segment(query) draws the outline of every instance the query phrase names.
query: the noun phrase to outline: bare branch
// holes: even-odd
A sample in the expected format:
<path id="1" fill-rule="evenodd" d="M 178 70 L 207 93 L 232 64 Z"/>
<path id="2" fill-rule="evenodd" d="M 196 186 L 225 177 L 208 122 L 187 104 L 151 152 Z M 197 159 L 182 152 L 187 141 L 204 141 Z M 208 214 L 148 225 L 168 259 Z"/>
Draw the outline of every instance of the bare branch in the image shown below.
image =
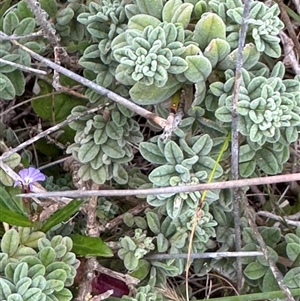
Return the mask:
<path id="1" fill-rule="evenodd" d="M 260 185 L 278 183 L 296 181 L 300 181 L 300 173 L 296 173 L 294 174 L 290 174 L 256 178 L 235 180 L 220 182 L 212 183 L 208 183 L 193 185 L 189 185 L 172 187 L 168 187 L 147 189 L 104 190 L 86 191 L 81 191 L 75 190 L 71 191 L 61 191 L 42 193 L 38 193 L 20 194 L 16 196 L 23 197 L 38 197 L 42 198 L 53 197 L 64 197 L 79 198 L 95 196 L 118 196 L 141 195 L 151 195 L 164 194 L 186 192 L 200 191 L 207 190 L 226 189 L 236 187 L 244 187 L 254 185 Z"/>

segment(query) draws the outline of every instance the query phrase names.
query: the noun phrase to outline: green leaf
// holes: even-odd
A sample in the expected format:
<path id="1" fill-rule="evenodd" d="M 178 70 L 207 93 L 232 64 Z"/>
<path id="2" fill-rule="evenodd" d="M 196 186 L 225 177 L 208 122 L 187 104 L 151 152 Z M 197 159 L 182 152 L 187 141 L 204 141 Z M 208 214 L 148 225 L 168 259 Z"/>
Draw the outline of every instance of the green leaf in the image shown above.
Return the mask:
<path id="1" fill-rule="evenodd" d="M 5 75 L 1 73 L 0 72 L 0 77 L 1 93 L 1 98 L 3 98 L 5 100 L 10 100 L 14 98 L 16 94 L 16 91 L 12 83 L 9 78 Z M 4 83 L 5 81 L 5 85 Z M 5 88 L 2 88 L 3 87 Z"/>
<path id="2" fill-rule="evenodd" d="M 257 262 L 252 262 L 245 268 L 244 273 L 246 276 L 247 277 L 252 280 L 256 280 L 262 278 L 264 274 L 265 274 L 268 269 L 268 267 L 266 267 Z"/>
<path id="3" fill-rule="evenodd" d="M 42 290 L 38 288 L 31 288 L 27 290 L 23 296 L 23 301 L 37 301 L 41 300 L 41 298 Z"/>
<path id="4" fill-rule="evenodd" d="M 18 281 L 16 285 L 17 293 L 21 294 L 19 295 L 24 295 L 24 294 L 29 288 L 32 283 L 32 281 L 29 277 L 25 277 L 23 278 L 22 278 Z"/>
<path id="5" fill-rule="evenodd" d="M 63 288 L 63 289 L 57 292 L 54 292 L 53 295 L 58 299 L 56 300 L 63 301 L 70 301 L 73 297 L 72 293 L 66 288 Z"/>
<path id="6" fill-rule="evenodd" d="M 41 250 L 40 250 L 39 254 L 39 258 L 45 267 L 46 267 L 51 264 L 51 263 L 55 261 L 56 257 L 56 254 L 53 248 L 51 247 L 46 247 Z"/>
<path id="7" fill-rule="evenodd" d="M 151 231 L 156 235 L 157 235 L 161 232 L 160 229 L 160 223 L 158 215 L 155 213 L 150 211 L 146 213 L 146 217 L 148 225 Z"/>
<path id="8" fill-rule="evenodd" d="M 43 291 L 60 291 L 64 286 L 64 282 L 62 280 L 54 279 L 50 279 L 46 281 L 46 286 Z"/>
<path id="9" fill-rule="evenodd" d="M 19 70 L 14 70 L 13 72 L 6 74 L 7 77 L 13 85 L 15 90 L 16 95 L 20 96 L 24 93 L 25 89 L 25 79 L 23 73 Z"/>
<path id="10" fill-rule="evenodd" d="M 142 14 L 150 15 L 159 19 L 161 19 L 161 14 L 163 7 L 163 1 L 161 0 L 151 0 L 151 2 L 150 2 L 147 0 L 137 0 L 136 3 L 139 9 Z M 126 6 L 125 7 L 126 9 Z"/>
<path id="11" fill-rule="evenodd" d="M 183 153 L 180 148 L 175 142 L 170 140 L 170 141 L 167 142 L 165 147 L 164 150 L 164 155 L 167 160 L 169 164 L 174 165 L 178 164 L 182 162 L 184 158 Z"/>
<path id="12" fill-rule="evenodd" d="M 195 56 L 188 56 L 187 55 L 186 60 L 188 64 L 188 68 L 184 73 L 185 77 L 190 81 L 194 83 L 197 83 L 206 80 L 212 71 L 212 67 L 210 61 L 206 58 L 203 56 L 197 55 L 193 55 Z"/>
<path id="13" fill-rule="evenodd" d="M 170 76 L 169 76 L 168 80 L 165 85 L 165 86 L 159 88 L 154 84 L 147 86 L 139 82 L 135 84 L 134 85 L 130 90 L 129 92 L 131 97 L 134 102 L 140 105 L 146 105 L 157 104 L 165 100 L 170 97 L 174 94 L 174 91 L 177 91 L 182 85 L 182 83 L 178 82 L 174 77 Z"/>
<path id="14" fill-rule="evenodd" d="M 248 70 L 253 67 L 257 64 L 259 60 L 261 55 L 259 51 L 256 48 L 254 44 L 250 43 L 246 44 L 243 50 L 243 68 L 247 70 Z M 218 69 L 223 70 L 234 69 L 236 68 L 236 64 L 238 52 L 236 48 L 221 62 L 218 65 Z"/>
<path id="15" fill-rule="evenodd" d="M 186 28 L 190 22 L 192 12 L 194 7 L 193 4 L 189 3 L 182 3 L 174 12 L 172 15 L 171 23 L 178 24 L 179 24 L 184 28 Z"/>
<path id="16" fill-rule="evenodd" d="M 31 227 L 32 225 L 32 221 L 22 214 L 12 211 L 1 204 L 0 205 L 0 213 L 1 211 L 0 218 L 0 222 L 4 222 L 9 224 L 10 225 L 25 227 Z"/>
<path id="17" fill-rule="evenodd" d="M 279 290 L 279 286 L 277 281 L 274 276 L 270 268 L 269 267 L 263 278 L 262 287 L 263 291 L 266 292 L 271 292 Z"/>
<path id="18" fill-rule="evenodd" d="M 278 173 L 280 171 L 280 167 L 279 166 L 276 158 L 272 152 L 266 149 L 261 149 L 256 152 L 257 165 L 265 172 L 270 175 L 274 175 Z"/>
<path id="19" fill-rule="evenodd" d="M 114 140 L 118 140 L 122 138 L 124 136 L 124 132 L 123 128 L 116 125 L 113 121 L 109 121 L 106 125 L 105 129 L 107 136 Z"/>
<path id="20" fill-rule="evenodd" d="M 226 106 L 223 106 L 219 108 L 215 111 L 215 115 L 220 121 L 225 122 L 227 123 L 232 121 L 232 115 L 230 111 L 228 110 Z"/>
<path id="21" fill-rule="evenodd" d="M 244 145 L 243 145 L 240 147 L 239 160 L 240 163 L 249 161 L 254 158 L 255 152 L 248 144 Z"/>
<path id="22" fill-rule="evenodd" d="M 169 247 L 169 242 L 167 238 L 165 238 L 165 236 L 161 233 L 160 232 L 157 236 L 156 240 L 157 242 L 157 248 L 158 252 L 162 253 L 167 251 Z"/>
<path id="23" fill-rule="evenodd" d="M 124 260 L 124 264 L 127 269 L 131 271 L 131 270 L 135 270 L 137 268 L 139 261 L 139 260 L 135 255 L 133 252 L 129 252 L 125 255 Z"/>
<path id="24" fill-rule="evenodd" d="M 102 166 L 99 168 L 95 170 L 96 169 L 92 169 L 88 166 L 86 167 L 89 171 L 90 176 L 93 181 L 98 184 L 104 184 L 106 180 L 108 175 L 106 175 L 106 170 L 104 166 Z"/>
<path id="25" fill-rule="evenodd" d="M 167 163 L 167 161 L 165 157 L 162 153 L 157 145 L 152 143 L 146 142 L 141 142 L 139 146 L 139 150 L 142 156 L 148 161 L 155 164 L 163 164 Z"/>
<path id="26" fill-rule="evenodd" d="M 226 40 L 226 27 L 223 21 L 217 14 L 213 13 L 205 13 L 197 23 L 195 27 L 194 35 L 193 40 L 198 43 L 202 51 L 203 50 L 209 45 L 209 43 L 214 39 L 219 38 L 223 40 Z"/>
<path id="27" fill-rule="evenodd" d="M 255 160 L 251 160 L 253 161 L 244 162 L 239 164 L 240 174 L 242 177 L 247 178 L 251 176 L 254 172 L 256 167 L 256 163 Z"/>
<path id="28" fill-rule="evenodd" d="M 300 267 L 295 267 L 297 268 L 293 268 L 289 271 L 288 271 L 284 277 L 284 282 L 290 289 L 295 288 L 300 288 Z"/>
<path id="29" fill-rule="evenodd" d="M 136 278 L 140 280 L 141 280 L 145 279 L 148 275 L 150 271 L 151 265 L 147 260 L 142 259 L 140 260 L 139 261 L 138 266 L 133 272 L 129 273 L 130 275 L 131 276 Z"/>
<path id="30" fill-rule="evenodd" d="M 168 0 L 164 6 L 162 13 L 162 20 L 165 22 L 171 23 L 172 21 L 171 22 L 174 12 L 182 5 L 182 1 L 180 0 Z"/>
<path id="31" fill-rule="evenodd" d="M 174 166 L 167 165 L 163 165 L 158 167 L 151 172 L 149 176 L 149 179 L 153 184 L 159 186 L 157 187 L 169 186 L 170 184 L 170 180 L 172 176 L 176 176 L 178 174 L 177 173 Z"/>
<path id="32" fill-rule="evenodd" d="M 73 241 L 73 247 L 72 252 L 79 256 L 92 256 L 109 257 L 113 256 L 113 253 L 111 249 L 103 242 L 101 238 L 89 237 L 83 236 L 79 234 L 72 234 L 71 237 Z"/>
<path id="33" fill-rule="evenodd" d="M 286 248 L 287 255 L 290 260 L 295 261 L 298 257 L 299 259 L 300 251 L 300 245 L 296 243 L 288 243 L 287 247 Z"/>
<path id="34" fill-rule="evenodd" d="M 128 29 L 133 29 L 139 31 L 143 31 L 146 27 L 150 25 L 154 27 L 154 28 L 158 26 L 161 22 L 160 20 L 155 17 L 144 14 L 139 14 L 130 18 L 130 19 L 128 22 Z"/>
<path id="35" fill-rule="evenodd" d="M 104 144 L 102 146 L 102 151 L 109 157 L 113 159 L 119 159 L 124 157 L 125 156 L 125 152 L 118 144 L 116 140 L 108 139 L 108 141 Z"/>
<path id="36" fill-rule="evenodd" d="M 72 201 L 68 203 L 65 207 L 58 210 L 52 215 L 47 219 L 40 230 L 44 232 L 45 233 L 49 231 L 52 228 L 62 222 L 68 219 L 79 210 L 79 209 L 84 202 L 85 201 L 72 200 Z"/>
<path id="37" fill-rule="evenodd" d="M 47 12 L 49 16 L 53 18 L 54 17 L 57 15 L 57 4 L 55 0 L 39 0 L 39 2 L 42 8 L 43 9 Z"/>
<path id="38" fill-rule="evenodd" d="M 211 157 L 205 156 L 201 156 L 198 161 L 193 167 L 193 168 L 196 172 L 200 171 L 204 171 L 207 172 L 208 175 L 210 175 L 213 169 L 216 162 Z M 223 175 L 223 171 L 222 167 L 218 164 L 214 174 L 214 178 L 217 178 Z"/>
<path id="39" fill-rule="evenodd" d="M 57 23 L 64 26 L 68 24 L 72 19 L 74 17 L 74 13 L 73 9 L 71 9 L 68 5 L 67 7 L 63 9 L 57 14 L 56 19 Z"/>
<path id="40" fill-rule="evenodd" d="M 204 54 L 204 55 L 210 62 L 213 68 L 214 67 L 216 66 L 218 62 L 222 61 L 230 52 L 230 47 L 229 43 L 225 40 L 218 38 L 217 39 L 213 39 L 205 49 Z"/>
<path id="41" fill-rule="evenodd" d="M 21 279 L 25 277 L 27 277 L 28 273 L 28 264 L 26 262 L 22 262 L 18 264 L 14 271 L 13 280 L 14 283 L 16 283 Z"/>
<path id="42" fill-rule="evenodd" d="M 31 104 L 36 114 L 40 117 L 44 119 L 50 120 L 52 122 L 60 122 L 66 119 L 70 114 L 72 109 L 80 105 L 85 105 L 86 101 L 80 98 L 63 93 L 56 94 L 53 90 L 53 87 L 49 84 L 42 80 L 39 80 L 38 83 L 40 89 L 40 93 L 38 94 L 39 98 L 32 101 Z M 69 86 L 73 86 L 75 84 L 65 83 Z M 65 79 L 62 75 L 61 80 Z"/>
<path id="43" fill-rule="evenodd" d="M 278 255 L 275 250 L 268 246 L 267 245 L 267 249 L 269 253 L 271 259 L 275 262 L 279 261 L 278 260 Z M 257 259 L 259 263 L 267 267 L 269 267 L 269 263 L 268 262 L 264 256 L 258 256 Z"/>
<path id="44" fill-rule="evenodd" d="M 128 174 L 124 167 L 121 165 L 117 163 L 114 163 L 113 166 L 113 177 L 116 182 L 121 185 L 124 185 L 128 183 Z"/>
<path id="45" fill-rule="evenodd" d="M 14 29 L 18 27 L 19 23 L 19 20 L 16 14 L 11 11 L 4 17 L 3 24 L 3 29 L 6 34 L 10 35 L 12 34 Z"/>
<path id="46" fill-rule="evenodd" d="M 9 229 L 3 236 L 1 242 L 1 249 L 3 253 L 7 253 L 10 256 L 12 256 L 17 250 L 18 249 L 20 240 L 19 239 L 19 233 L 14 229 Z M 0 216 L 2 216 L 2 210 Z"/>
<path id="47" fill-rule="evenodd" d="M 204 156 L 209 154 L 211 150 L 213 145 L 213 141 L 212 140 L 208 134 L 203 134 L 205 135 L 200 136 L 198 140 L 193 144 L 192 149 L 198 156 Z"/>
<path id="48" fill-rule="evenodd" d="M 24 19 L 19 23 L 18 27 L 14 30 L 14 34 L 19 35 L 24 35 L 29 34 L 33 32 L 36 24 L 34 18 L 30 17 Z"/>
<path id="49" fill-rule="evenodd" d="M 261 234 L 263 239 L 267 246 L 274 248 L 279 242 L 281 238 L 281 232 L 279 228 L 267 228 L 263 230 L 262 229 Z"/>
<path id="50" fill-rule="evenodd" d="M 13 196 L 21 192 L 21 191 L 17 186 L 16 188 L 12 187 L 6 187 L 0 186 L 0 201 L 1 211 L 3 207 L 8 209 L 13 212 L 11 213 L 15 213 L 19 214 L 14 217 L 17 218 L 21 216 L 21 214 L 24 218 L 24 214 L 25 208 L 23 199 Z M 0 168 L 0 175 L 1 177 L 3 174 L 7 174 L 2 170 Z M 1 222 L 1 218 L 6 218 L 5 214 L 1 215 L 0 213 L 0 220 Z M 13 214 L 7 214 L 12 217 L 15 215 Z M 24 222 L 22 218 L 21 220 L 23 222 Z M 22 226 L 26 226 L 24 225 L 19 225 Z"/>
<path id="51" fill-rule="evenodd" d="M 91 141 L 84 144 L 79 148 L 78 153 L 78 159 L 81 163 L 85 163 L 89 162 L 95 158 L 99 152 L 100 148 L 100 146 L 94 143 L 96 142 L 93 141 Z"/>
<path id="52" fill-rule="evenodd" d="M 52 271 L 45 277 L 47 281 L 48 280 L 52 280 L 51 279 L 60 281 L 65 282 L 67 278 L 67 272 L 63 269 L 58 269 L 60 268 L 56 269 Z M 47 269 L 46 270 L 47 272 Z"/>

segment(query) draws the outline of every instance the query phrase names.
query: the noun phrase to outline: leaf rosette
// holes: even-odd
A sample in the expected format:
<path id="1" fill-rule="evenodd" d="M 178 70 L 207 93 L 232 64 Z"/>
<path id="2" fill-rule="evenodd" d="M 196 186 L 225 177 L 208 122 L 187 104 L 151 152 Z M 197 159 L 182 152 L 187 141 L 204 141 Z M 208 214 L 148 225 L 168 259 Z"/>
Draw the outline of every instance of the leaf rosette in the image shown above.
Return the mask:
<path id="1" fill-rule="evenodd" d="M 168 79 L 168 74 L 178 74 L 182 73 L 188 69 L 188 64 L 181 56 L 185 50 L 184 43 L 184 32 L 181 26 L 176 27 L 174 24 L 166 23 L 161 23 L 158 27 L 148 26 L 142 32 L 135 30 L 128 30 L 125 35 L 126 46 L 122 47 L 118 49 L 114 49 L 113 54 L 115 58 L 121 64 L 117 67 L 116 74 L 117 80 L 124 84 L 129 84 L 133 85 L 137 82 L 141 82 L 147 86 L 154 84 L 158 87 L 163 87 L 166 83 Z"/>

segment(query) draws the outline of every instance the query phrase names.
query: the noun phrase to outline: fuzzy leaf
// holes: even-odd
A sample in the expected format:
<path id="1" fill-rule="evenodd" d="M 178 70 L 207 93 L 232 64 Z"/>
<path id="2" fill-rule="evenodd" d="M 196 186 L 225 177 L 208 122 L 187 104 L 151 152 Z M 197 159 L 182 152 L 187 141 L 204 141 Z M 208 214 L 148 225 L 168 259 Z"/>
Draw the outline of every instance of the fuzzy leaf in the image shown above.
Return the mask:
<path id="1" fill-rule="evenodd" d="M 157 145 L 152 143 L 146 142 L 141 142 L 139 146 L 139 150 L 143 157 L 148 161 L 155 164 L 163 164 L 167 163 L 167 161 L 165 157 L 162 153 Z"/>
<path id="2" fill-rule="evenodd" d="M 161 19 L 161 14 L 163 7 L 163 1 L 161 0 L 151 0 L 151 2 L 150 2 L 147 0 L 137 0 L 136 2 L 139 9 L 142 14 L 150 15 L 159 19 Z"/>
<path id="3" fill-rule="evenodd" d="M 139 259 L 133 254 L 135 253 L 129 252 L 125 255 L 124 260 L 124 264 L 127 269 L 131 271 L 131 270 L 135 270 L 137 268 L 139 261 Z"/>
<path id="4" fill-rule="evenodd" d="M 190 3 L 182 3 L 174 12 L 172 15 L 171 23 L 177 24 L 179 23 L 184 28 L 186 28 L 190 22 L 191 16 L 194 6 Z"/>
<path id="5" fill-rule="evenodd" d="M 245 268 L 244 273 L 249 279 L 254 280 L 260 279 L 266 272 L 268 268 L 264 266 L 257 262 L 252 262 Z"/>
<path id="6" fill-rule="evenodd" d="M 168 186 L 170 182 L 170 178 L 177 175 L 177 173 L 174 166 L 167 165 L 163 165 L 158 167 L 151 172 L 149 176 L 149 180 L 155 185 L 160 186 L 158 187 Z"/>
<path id="7" fill-rule="evenodd" d="M 29 34 L 33 32 L 36 24 L 34 18 L 28 17 L 30 18 L 26 18 L 21 21 L 18 26 L 14 31 L 14 34 L 19 35 L 24 35 Z"/>
<path id="8" fill-rule="evenodd" d="M 59 11 L 59 12 L 56 17 L 56 20 L 59 25 L 63 25 L 64 26 L 68 24 L 74 16 L 74 12 L 72 8 L 69 7 L 71 6 L 67 6 L 67 7 Z"/>
<path id="9" fill-rule="evenodd" d="M 96 142 L 93 141 L 91 141 L 84 144 L 79 148 L 78 153 L 78 158 L 81 163 L 85 163 L 89 162 L 95 158 L 99 152 L 100 148 L 100 146 L 94 143 Z"/>
<path id="10" fill-rule="evenodd" d="M 204 135 L 200 136 L 198 140 L 193 144 L 192 149 L 198 156 L 203 156 L 208 155 L 211 150 L 213 145 L 213 141 L 212 140 L 207 133 Z"/>
<path id="11" fill-rule="evenodd" d="M 288 271 L 284 277 L 284 283 L 291 289 L 296 288 L 300 288 L 300 267 L 295 267 Z"/>
<path id="12" fill-rule="evenodd" d="M 257 165 L 265 172 L 270 175 L 274 175 L 278 173 L 280 169 L 276 158 L 272 152 L 266 149 L 261 149 L 256 152 L 257 161 Z"/>
<path id="13" fill-rule="evenodd" d="M 109 157 L 113 159 L 117 159 L 122 158 L 125 156 L 125 151 L 122 149 L 121 149 L 116 140 L 108 139 L 108 141 L 104 144 L 102 146 L 102 151 Z"/>
<path id="14" fill-rule="evenodd" d="M 194 83 L 199 83 L 197 82 L 205 81 L 210 74 L 212 70 L 212 67 L 210 61 L 206 58 L 202 56 L 196 55 L 194 56 L 188 56 L 187 55 L 186 60 L 188 64 L 188 68 L 184 73 L 185 77 L 190 81 Z"/>
<path id="15" fill-rule="evenodd" d="M 20 239 L 19 234 L 15 229 L 11 229 L 7 231 L 2 238 L 1 243 L 1 249 L 3 253 L 7 253 L 10 257 L 11 256 L 17 251 L 19 245 Z"/>
<path id="16" fill-rule="evenodd" d="M 14 271 L 13 280 L 14 283 L 18 283 L 19 280 L 25 277 L 27 277 L 28 273 L 28 264 L 24 262 L 22 262 L 18 264 Z"/>
<path id="17" fill-rule="evenodd" d="M 14 29 L 18 27 L 19 24 L 19 20 L 16 14 L 11 11 L 5 16 L 5 17 L 3 21 L 3 28 L 5 33 L 9 35 L 11 35 L 12 34 Z"/>
<path id="18" fill-rule="evenodd" d="M 261 55 L 259 51 L 256 48 L 254 44 L 250 43 L 246 44 L 243 50 L 243 68 L 247 70 L 251 68 L 257 64 L 259 59 Z M 221 70 L 235 69 L 236 67 L 237 56 L 238 52 L 236 48 L 221 62 L 218 64 L 218 68 Z"/>
<path id="19" fill-rule="evenodd" d="M 170 76 L 164 87 L 159 88 L 154 84 L 147 86 L 141 83 L 137 83 L 131 88 L 129 92 L 131 97 L 134 102 L 140 105 L 144 105 L 157 104 L 172 96 L 175 90 L 176 91 L 181 87 L 182 83 L 179 82 L 174 78 Z"/>
<path id="20" fill-rule="evenodd" d="M 1 73 L 0 74 L 0 86 L 1 92 L 0 90 L 1 95 L 1 99 L 2 98 L 6 100 L 10 100 L 14 98 L 16 94 L 16 91 L 12 83 L 9 78 L 5 75 Z"/>
<path id="21" fill-rule="evenodd" d="M 32 280 L 28 277 L 24 277 L 18 281 L 16 285 L 17 293 L 21 294 L 19 295 L 24 295 L 25 293 L 31 285 L 32 284 Z"/>
<path id="22" fill-rule="evenodd" d="M 174 165 L 181 163 L 184 158 L 183 153 L 178 145 L 173 141 L 168 141 L 164 149 L 164 155 L 167 160 L 169 164 Z"/>
<path id="23" fill-rule="evenodd" d="M 131 17 L 128 23 L 128 29 L 133 29 L 139 31 L 143 31 L 146 27 L 150 25 L 154 27 L 154 28 L 158 26 L 161 22 L 160 20 L 155 17 L 144 14 L 139 14 L 135 16 Z"/>
<path id="24" fill-rule="evenodd" d="M 39 253 L 39 258 L 45 267 L 46 267 L 51 264 L 51 263 L 55 261 L 56 257 L 56 254 L 53 248 L 51 247 L 44 247 Z"/>
<path id="25" fill-rule="evenodd" d="M 162 13 L 162 20 L 165 22 L 171 23 L 173 21 L 171 21 L 175 11 L 182 5 L 182 1 L 180 0 L 168 0 L 164 6 Z"/>
<path id="26" fill-rule="evenodd" d="M 205 57 L 208 58 L 213 68 L 214 67 L 216 66 L 218 62 L 222 61 L 230 52 L 230 47 L 229 43 L 225 40 L 218 38 L 212 40 L 205 49 L 204 54 Z"/>
<path id="27" fill-rule="evenodd" d="M 287 255 L 290 260 L 295 261 L 298 257 L 299 259 L 300 253 L 300 245 L 296 243 L 288 243 L 287 247 L 286 248 Z"/>
<path id="28" fill-rule="evenodd" d="M 56 300 L 63 301 L 68 301 L 72 300 L 73 296 L 71 292 L 66 288 L 63 288 L 63 289 L 57 292 L 54 292 L 53 295 L 54 296 L 58 299 Z"/>
<path id="29" fill-rule="evenodd" d="M 146 213 L 146 217 L 148 225 L 151 231 L 156 235 L 157 235 L 161 232 L 160 229 L 160 222 L 157 214 L 153 212 L 150 211 Z"/>
<path id="30" fill-rule="evenodd" d="M 193 40 L 198 43 L 202 51 L 203 50 L 209 45 L 209 43 L 214 39 L 219 38 L 223 40 L 226 40 L 226 27 L 223 21 L 217 14 L 211 13 L 205 13 L 197 23 L 195 27 L 194 35 Z"/>

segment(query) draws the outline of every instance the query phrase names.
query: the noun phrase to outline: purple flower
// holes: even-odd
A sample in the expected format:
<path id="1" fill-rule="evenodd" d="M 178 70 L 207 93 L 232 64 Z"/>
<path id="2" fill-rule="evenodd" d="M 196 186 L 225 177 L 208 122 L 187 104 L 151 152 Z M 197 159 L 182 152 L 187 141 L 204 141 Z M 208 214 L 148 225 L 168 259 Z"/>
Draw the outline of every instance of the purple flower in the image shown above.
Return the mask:
<path id="1" fill-rule="evenodd" d="M 31 167 L 30 166 L 27 170 L 26 168 L 19 171 L 19 176 L 23 179 L 15 181 L 14 186 L 21 185 L 22 185 L 22 187 L 26 189 L 28 186 L 29 190 L 32 190 L 32 185 L 36 182 L 40 181 L 44 181 L 46 177 L 45 176 L 44 174 L 39 171 L 41 170 Z"/>

